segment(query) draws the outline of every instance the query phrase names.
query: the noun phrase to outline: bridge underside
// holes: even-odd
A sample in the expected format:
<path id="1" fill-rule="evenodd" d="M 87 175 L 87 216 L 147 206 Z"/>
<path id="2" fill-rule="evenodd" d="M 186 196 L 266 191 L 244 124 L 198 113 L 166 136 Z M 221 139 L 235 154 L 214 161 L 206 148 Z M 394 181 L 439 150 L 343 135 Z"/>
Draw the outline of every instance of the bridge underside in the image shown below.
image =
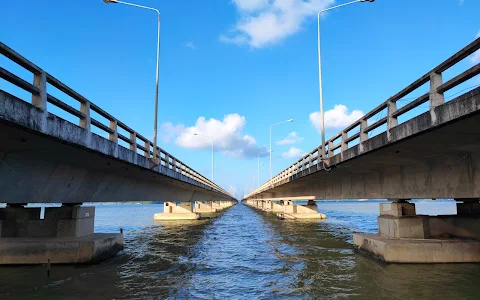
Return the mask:
<path id="1" fill-rule="evenodd" d="M 387 132 L 380 134 L 364 142 L 364 148 L 376 149 L 361 155 L 355 156 L 359 151 L 358 145 L 347 150 L 344 156 L 353 158 L 341 160 L 341 154 L 332 157 L 333 166 L 331 172 L 313 170 L 308 170 L 305 175 L 301 174 L 267 191 L 254 195 L 248 199 L 277 200 L 286 199 L 309 200 L 338 199 L 393 199 L 480 198 L 480 142 L 480 116 L 478 109 L 480 102 L 480 94 L 467 100 L 475 105 L 477 110 L 465 116 L 456 119 L 394 143 L 387 144 Z M 430 114 L 426 113 L 395 127 L 396 132 L 415 131 L 430 124 Z M 450 110 L 463 104 L 459 103 L 445 103 L 451 107 L 443 111 L 444 114 L 456 114 Z"/>
<path id="2" fill-rule="evenodd" d="M 203 201 L 232 200 L 214 191 L 208 190 L 191 179 L 163 166 L 154 166 L 151 160 L 130 150 L 117 145 L 106 139 L 96 135 L 51 114 L 47 118 L 47 135 L 35 130 L 38 110 L 30 104 L 0 90 L 0 202 L 12 204 L 33 203 L 69 203 L 102 202 L 155 201 Z"/>
<path id="3" fill-rule="evenodd" d="M 207 201 L 221 199 L 217 194 L 204 191 L 200 188 L 134 165 L 130 164 L 77 147 L 69 145 L 34 132 L 27 131 L 4 122 L 0 122 L 0 160 L 0 202 L 13 203 L 30 203 L 34 202 L 47 203 L 117 202 L 136 201 Z"/>

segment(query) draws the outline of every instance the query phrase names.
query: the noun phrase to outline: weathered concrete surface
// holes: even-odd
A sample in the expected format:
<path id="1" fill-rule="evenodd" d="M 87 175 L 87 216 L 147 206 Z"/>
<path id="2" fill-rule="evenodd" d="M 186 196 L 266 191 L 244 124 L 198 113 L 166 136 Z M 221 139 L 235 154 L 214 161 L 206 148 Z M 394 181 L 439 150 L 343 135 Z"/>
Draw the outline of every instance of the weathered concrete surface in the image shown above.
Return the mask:
<path id="1" fill-rule="evenodd" d="M 414 216 L 396 217 L 385 215 L 377 217 L 378 226 L 378 230 L 380 235 L 393 238 L 409 238 L 424 239 L 430 237 L 429 224 L 429 220 L 428 216 Z"/>
<path id="2" fill-rule="evenodd" d="M 429 224 L 429 233 L 431 237 L 456 237 L 480 240 L 480 216 L 437 216 L 428 218 Z"/>
<path id="3" fill-rule="evenodd" d="M 435 123 L 429 111 L 390 129 L 390 141 L 385 132 L 371 138 L 362 143 L 363 152 L 360 151 L 360 145 L 354 146 L 331 158 L 331 172 L 327 172 L 315 165 L 295 175 L 275 183 L 274 187 L 251 196 L 247 199 L 267 200 L 300 198 L 316 200 L 327 199 L 392 199 L 471 198 L 480 198 L 480 177 L 477 172 L 480 168 L 480 106 L 480 87 L 435 108 Z"/>
<path id="4" fill-rule="evenodd" d="M 0 265 L 19 264 L 46 264 L 50 258 L 51 264 L 67 264 L 90 263 L 95 263 L 117 254 L 123 247 L 123 235 L 119 233 L 96 233 L 79 237 L 45 238 L 32 238 L 4 237 L 0 238 Z"/>
<path id="5" fill-rule="evenodd" d="M 0 202 L 13 203 L 73 203 L 96 202 L 157 201 L 206 201 L 230 199 L 228 195 L 219 193 L 208 186 L 169 168 L 153 165 L 151 160 L 98 135 L 49 113 L 46 119 L 46 124 L 42 124 L 42 112 L 35 106 L 0 90 L 0 160 Z"/>
<path id="6" fill-rule="evenodd" d="M 402 201 L 389 204 L 380 204 L 380 215 L 378 219 L 378 235 L 366 234 L 354 234 L 354 247 L 388 262 L 411 263 L 429 263 L 480 262 L 480 216 L 478 208 L 478 198 L 476 202 L 462 203 L 457 204 L 462 215 L 429 216 L 416 215 L 415 204 Z"/>
<path id="7" fill-rule="evenodd" d="M 391 263 L 465 263 L 480 262 L 480 241 L 476 240 L 454 239 L 394 239 L 382 236 L 371 234 L 353 234 L 353 240 L 355 248 L 382 260 Z"/>
<path id="8" fill-rule="evenodd" d="M 40 219 L 40 208 L 18 207 L 8 207 L 0 209 L 0 237 L 16 237 L 20 238 L 27 237 L 33 238 L 54 237 L 79 237 L 94 234 L 94 228 L 95 206 L 63 206 L 61 207 L 45 207 L 44 219 Z"/>
<path id="9" fill-rule="evenodd" d="M 61 207 L 45 207 L 44 219 L 40 219 L 40 208 L 8 207 L 0 209 L 0 264 L 44 264 L 50 259 L 51 263 L 93 263 L 114 255 L 123 248 L 123 234 L 112 234 L 94 233 L 95 206 L 63 206 Z"/>

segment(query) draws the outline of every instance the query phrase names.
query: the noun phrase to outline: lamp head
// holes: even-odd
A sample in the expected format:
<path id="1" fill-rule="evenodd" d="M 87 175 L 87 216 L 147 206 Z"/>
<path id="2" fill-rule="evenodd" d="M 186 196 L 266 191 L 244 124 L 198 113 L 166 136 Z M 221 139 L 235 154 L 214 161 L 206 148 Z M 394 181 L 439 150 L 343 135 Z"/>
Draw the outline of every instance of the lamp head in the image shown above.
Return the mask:
<path id="1" fill-rule="evenodd" d="M 361 0 L 361 2 L 373 2 L 376 0 Z"/>
<path id="2" fill-rule="evenodd" d="M 197 133 L 192 134 L 195 136 L 196 136 L 200 135 Z"/>
<path id="3" fill-rule="evenodd" d="M 108 4 L 113 3 L 117 3 L 117 0 L 103 0 L 104 3 Z"/>

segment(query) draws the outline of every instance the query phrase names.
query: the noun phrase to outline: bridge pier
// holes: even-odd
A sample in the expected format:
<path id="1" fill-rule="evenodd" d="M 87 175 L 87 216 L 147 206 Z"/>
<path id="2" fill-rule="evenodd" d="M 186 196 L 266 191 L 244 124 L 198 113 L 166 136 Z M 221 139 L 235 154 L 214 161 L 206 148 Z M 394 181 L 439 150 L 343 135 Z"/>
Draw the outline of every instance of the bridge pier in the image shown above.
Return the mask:
<path id="1" fill-rule="evenodd" d="M 306 205 L 298 205 L 294 204 L 292 200 L 288 200 L 280 202 L 283 204 L 284 211 L 277 213 L 277 217 L 283 219 L 293 219 L 291 220 L 300 219 L 327 219 L 325 214 L 318 213 L 318 207 L 315 201 L 311 200 L 310 199 Z"/>
<path id="2" fill-rule="evenodd" d="M 442 263 L 465 262 L 480 262 L 480 204 L 478 199 L 457 199 L 465 202 L 457 204 L 457 215 L 427 216 L 416 214 L 415 204 L 402 200 L 391 203 L 380 203 L 380 215 L 378 219 L 378 234 L 354 234 L 353 238 L 355 248 L 387 262 L 398 263 Z"/>
<path id="3" fill-rule="evenodd" d="M 217 208 L 213 208 L 213 201 L 195 201 L 194 212 L 197 213 L 216 213 L 218 209 Z"/>
<path id="4" fill-rule="evenodd" d="M 318 212 L 318 207 L 315 201 L 311 200 L 310 199 L 306 205 L 300 205 L 294 204 L 293 200 L 281 200 L 277 203 L 270 200 L 246 200 L 245 203 L 249 206 L 265 211 L 277 213 L 277 217 L 284 219 L 326 219 L 326 215 Z"/>
<path id="5" fill-rule="evenodd" d="M 114 255 L 123 249 L 123 233 L 94 233 L 94 227 L 95 207 L 89 206 L 72 205 L 59 207 L 45 207 L 44 218 L 41 220 L 41 208 L 31 207 L 24 207 L 20 205 L 15 205 L 0 209 L 0 264 L 44 264 L 48 262 L 55 264 L 94 263 Z"/>
<path id="6" fill-rule="evenodd" d="M 153 219 L 156 221 L 179 220 L 196 220 L 203 217 L 206 218 L 218 216 L 222 211 L 229 207 L 233 205 L 233 201 L 226 201 L 221 200 L 217 201 L 194 201 L 193 204 L 189 201 L 185 202 L 164 202 L 164 212 L 155 214 Z"/>
<path id="7" fill-rule="evenodd" d="M 154 221 L 177 220 L 196 220 L 200 218 L 200 214 L 194 212 L 194 208 L 191 202 L 164 202 L 164 212 L 160 213 L 154 214 Z"/>

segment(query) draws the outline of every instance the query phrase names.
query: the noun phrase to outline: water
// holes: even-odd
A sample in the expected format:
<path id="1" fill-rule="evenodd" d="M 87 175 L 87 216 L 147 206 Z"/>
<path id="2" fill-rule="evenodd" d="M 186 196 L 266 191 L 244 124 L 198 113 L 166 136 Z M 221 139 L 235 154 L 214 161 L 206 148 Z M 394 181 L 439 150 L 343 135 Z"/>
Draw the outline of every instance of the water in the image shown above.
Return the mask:
<path id="1" fill-rule="evenodd" d="M 323 221 L 279 221 L 271 214 L 263 213 L 243 205 L 234 206 L 217 219 L 185 222 L 157 223 L 152 222 L 152 215 L 162 210 L 162 205 L 98 205 L 96 211 L 96 232 L 118 232 L 120 227 L 125 230 L 125 249 L 114 258 L 94 266 L 52 266 L 51 277 L 47 278 L 45 266 L 0 267 L 0 299 L 216 299 L 403 299 L 478 299 L 480 295 L 480 264 L 388 265 L 353 252 L 352 243 L 352 232 L 376 232 L 376 217 L 378 213 L 378 202 L 319 202 L 319 211 L 327 214 L 328 219 Z M 454 202 L 445 203 L 417 203 L 417 212 L 425 214 L 455 214 Z"/>

